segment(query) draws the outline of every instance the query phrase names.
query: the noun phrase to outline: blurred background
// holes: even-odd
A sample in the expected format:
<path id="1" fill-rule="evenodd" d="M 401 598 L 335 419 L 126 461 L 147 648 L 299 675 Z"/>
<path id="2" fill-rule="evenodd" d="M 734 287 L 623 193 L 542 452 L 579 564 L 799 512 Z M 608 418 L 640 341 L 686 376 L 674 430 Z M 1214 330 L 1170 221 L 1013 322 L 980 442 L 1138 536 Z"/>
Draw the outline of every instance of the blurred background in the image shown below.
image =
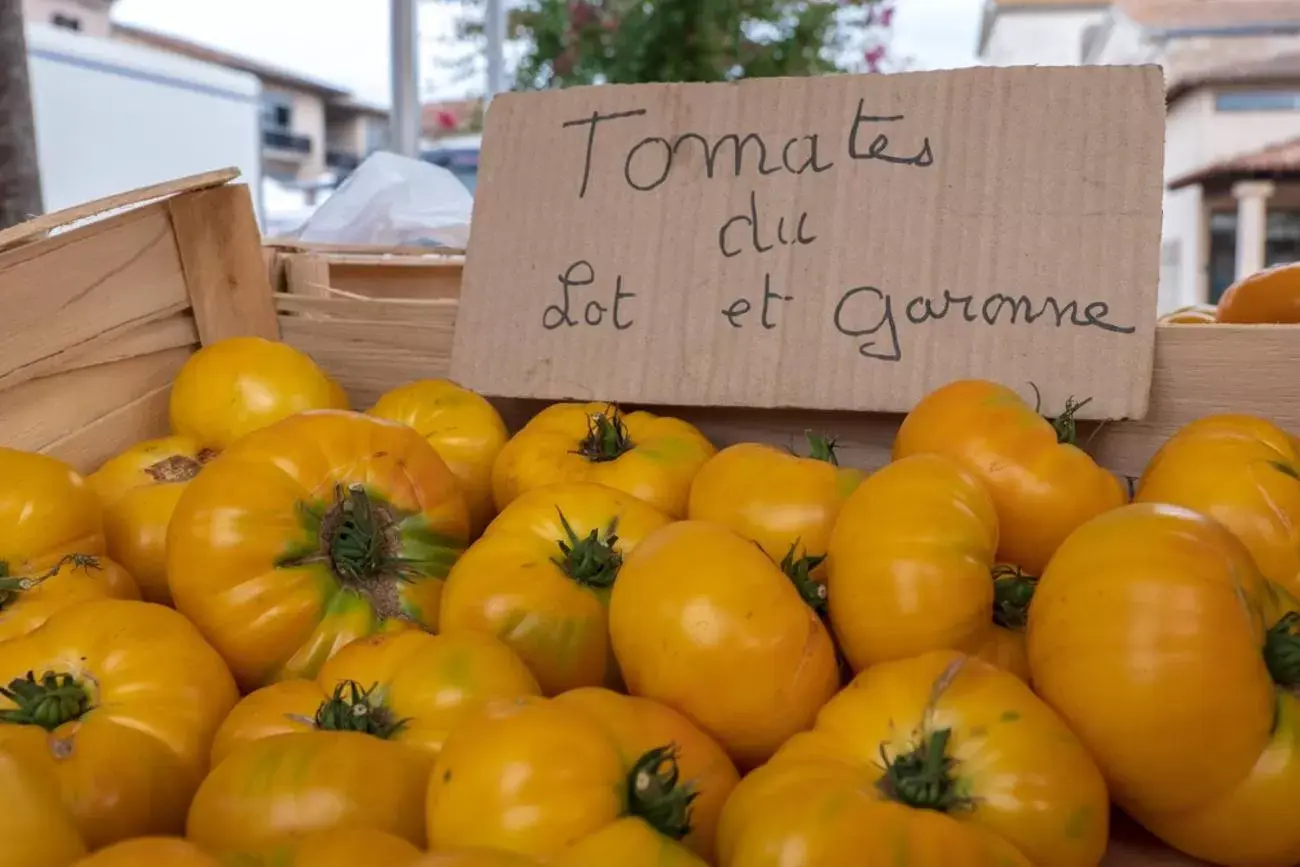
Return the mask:
<path id="1" fill-rule="evenodd" d="M 373 151 L 388 150 L 448 168 L 471 193 L 476 185 L 481 127 L 491 96 L 499 91 L 609 82 L 727 80 L 741 77 L 865 72 L 882 74 L 977 65 L 1156 63 L 1164 68 L 1167 93 L 1166 202 L 1161 258 L 1160 307 L 1214 301 L 1235 278 L 1269 265 L 1300 259 L 1300 0 L 510 0 L 0 0 L 0 228 L 37 214 L 173 177 L 234 164 L 251 184 L 265 235 L 277 236 L 303 223 Z"/>

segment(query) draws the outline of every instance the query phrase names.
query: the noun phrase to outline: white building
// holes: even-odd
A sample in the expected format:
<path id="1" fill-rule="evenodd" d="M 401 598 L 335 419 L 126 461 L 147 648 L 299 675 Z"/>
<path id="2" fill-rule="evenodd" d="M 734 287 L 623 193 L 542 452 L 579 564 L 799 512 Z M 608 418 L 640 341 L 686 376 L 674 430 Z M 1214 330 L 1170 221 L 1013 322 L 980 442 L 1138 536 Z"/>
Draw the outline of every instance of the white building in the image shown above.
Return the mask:
<path id="1" fill-rule="evenodd" d="M 1097 3 L 1056 0 L 988 0 L 980 36 L 980 57 L 992 65 L 1158 63 L 1165 69 L 1168 110 L 1165 171 L 1166 190 L 1159 303 L 1162 311 L 1185 304 L 1215 300 L 1235 278 L 1278 262 L 1300 260 L 1300 0 L 1119 0 Z"/>

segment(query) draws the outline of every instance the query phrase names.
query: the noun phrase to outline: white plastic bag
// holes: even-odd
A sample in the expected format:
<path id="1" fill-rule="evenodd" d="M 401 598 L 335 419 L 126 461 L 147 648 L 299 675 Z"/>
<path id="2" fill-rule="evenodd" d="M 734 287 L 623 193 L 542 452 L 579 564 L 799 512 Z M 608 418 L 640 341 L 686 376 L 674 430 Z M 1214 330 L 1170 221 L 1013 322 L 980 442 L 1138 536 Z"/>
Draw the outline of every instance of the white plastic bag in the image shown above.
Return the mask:
<path id="1" fill-rule="evenodd" d="M 387 246 L 441 246 L 464 249 L 468 241 L 473 198 L 462 182 L 445 168 L 381 150 L 369 156 L 354 172 L 291 236 L 303 242 Z"/>

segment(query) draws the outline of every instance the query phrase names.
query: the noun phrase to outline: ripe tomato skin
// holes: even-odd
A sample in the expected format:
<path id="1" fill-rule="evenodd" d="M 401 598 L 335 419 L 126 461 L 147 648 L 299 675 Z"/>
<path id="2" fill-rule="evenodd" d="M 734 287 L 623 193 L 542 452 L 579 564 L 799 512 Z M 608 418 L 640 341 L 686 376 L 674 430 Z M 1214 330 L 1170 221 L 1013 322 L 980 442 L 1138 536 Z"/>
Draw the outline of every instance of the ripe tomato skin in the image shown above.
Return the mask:
<path id="1" fill-rule="evenodd" d="M 556 867 L 609 867 L 614 864 L 623 867 L 709 867 L 708 863 L 689 849 L 655 831 L 649 824 L 638 818 L 623 818 L 589 835 L 555 858 Z"/>
<path id="2" fill-rule="evenodd" d="M 6 843 L 0 847 L 0 867 L 66 867 L 78 861 L 87 851 L 76 824 L 63 804 L 57 780 L 43 773 L 33 757 L 12 749 L 0 747 L 0 835 Z"/>
<path id="3" fill-rule="evenodd" d="M 1030 682 L 1030 672 L 1025 635 L 1023 631 L 995 625 L 986 632 L 983 640 L 976 645 L 972 653 L 983 660 L 1007 671 L 1026 683 Z"/>
<path id="4" fill-rule="evenodd" d="M 944 867 L 951 865 L 1050 865 L 1089 867 L 1098 864 L 1107 846 L 1109 806 L 1102 775 L 1063 721 L 1020 680 L 996 667 L 956 651 L 940 650 L 877 665 L 863 672 L 822 709 L 813 730 L 793 736 L 769 762 L 743 779 L 726 805 L 719 828 L 718 867 L 847 867 L 860 863 L 861 852 L 892 852 L 891 863 Z M 954 762 L 938 783 L 920 787 L 919 764 L 907 771 L 908 756 L 921 761 L 932 751 Z M 911 783 L 890 785 L 885 763 L 911 778 Z"/>
<path id="5" fill-rule="evenodd" d="M 479 849 L 462 849 L 454 851 L 431 852 L 417 861 L 412 867 L 542 867 L 542 862 L 531 857 L 501 850 Z"/>
<path id="6" fill-rule="evenodd" d="M 1217 311 L 1215 305 L 1195 304 L 1181 307 L 1164 314 L 1158 318 L 1157 324 L 1211 324 L 1216 321 Z"/>
<path id="7" fill-rule="evenodd" d="M 470 512 L 472 537 L 477 537 L 496 514 L 492 496 L 492 469 L 497 456 L 509 437 L 506 426 L 494 406 L 483 397 L 444 379 L 427 379 L 408 383 L 384 394 L 367 413 L 374 416 L 406 424 L 416 429 L 434 448 L 447 464 L 459 482 Z"/>
<path id="8" fill-rule="evenodd" d="M 348 409 L 348 399 L 340 386 L 317 366 L 309 356 L 283 343 L 256 337 L 233 337 L 206 345 L 189 358 L 174 380 L 170 397 L 170 420 L 173 433 L 197 442 L 201 447 L 224 450 L 241 437 L 303 411 L 318 409 Z"/>
<path id="9" fill-rule="evenodd" d="M 684 853 L 709 846 L 717 813 L 735 783 L 736 773 L 719 746 L 680 715 L 645 699 L 630 698 L 598 688 L 588 688 L 550 699 L 527 698 L 490 705 L 479 716 L 454 730 L 437 760 L 430 782 L 427 806 L 430 850 L 490 848 L 558 860 L 575 847 L 582 851 L 608 851 L 609 837 L 622 838 L 624 833 L 613 828 L 627 819 L 644 824 L 651 833 L 621 855 L 634 856 L 647 841 L 653 850 L 678 848 Z M 636 796 L 641 775 L 668 798 L 654 802 L 669 806 L 689 784 L 698 794 L 699 810 L 663 809 L 668 823 L 689 821 L 689 831 L 679 844 L 668 839 L 668 826 L 653 828 Z M 656 770 L 645 758 L 672 744 L 676 747 L 675 758 Z M 669 777 L 669 766 L 678 773 L 676 779 Z"/>
<path id="10" fill-rule="evenodd" d="M 251 852 L 240 852 L 228 857 L 226 867 L 364 867 L 408 867 L 421 858 L 421 851 L 404 839 L 372 828 L 360 827 L 343 827 L 291 836 Z"/>
<path id="11" fill-rule="evenodd" d="M 686 515 L 691 482 L 701 466 L 717 451 L 693 425 L 681 420 L 638 411 L 624 414 L 611 405 L 599 403 L 559 403 L 544 408 L 506 443 L 493 467 L 493 494 L 498 511 L 528 490 L 563 481 L 597 482 L 634 495 L 674 519 Z"/>
<path id="12" fill-rule="evenodd" d="M 194 844 L 182 838 L 153 836 L 135 838 L 117 843 L 102 849 L 75 863 L 75 867 L 159 867 L 222 867 L 221 861 Z"/>
<path id="13" fill-rule="evenodd" d="M 846 502 L 832 535 L 826 564 L 830 619 L 843 651 L 855 672 L 882 661 L 904 658 L 939 648 L 972 648 L 991 628 L 994 595 L 991 574 L 1000 532 L 993 500 L 978 479 L 953 459 L 933 454 L 920 454 L 894 461 L 866 479 Z"/>
<path id="14" fill-rule="evenodd" d="M 692 483 L 687 516 L 694 520 L 704 520 L 722 524 L 744 537 L 758 543 L 770 558 L 779 563 L 794 549 L 796 557 L 825 555 L 835 521 L 843 504 L 863 478 L 861 470 L 838 467 L 832 460 L 798 456 L 765 444 L 743 443 L 723 448 L 703 465 Z"/>
<path id="15" fill-rule="evenodd" d="M 339 731 L 312 731 L 275 735 L 248 743 L 231 752 L 209 773 L 195 795 L 188 814 L 186 837 L 215 852 L 254 851 L 289 835 L 338 828 L 370 828 L 390 833 L 419 846 L 425 838 L 424 799 L 432 758 L 409 747 L 364 733 Z"/>
<path id="16" fill-rule="evenodd" d="M 443 576 L 466 544 L 469 516 L 453 476 L 429 444 L 410 427 L 352 412 L 326 410 L 302 413 L 251 434 L 210 462 L 182 493 L 169 527 L 167 548 L 169 585 L 177 608 L 193 621 L 228 662 L 245 692 L 277 680 L 315 676 L 321 665 L 341 647 L 360 637 L 410 626 L 436 625 Z M 359 542 L 358 538 L 375 541 L 375 553 Z"/>
<path id="17" fill-rule="evenodd" d="M 1123 483 L 1075 445 L 1058 442 L 1054 428 L 1010 388 L 982 380 L 964 380 L 947 384 L 929 394 L 905 417 L 893 446 L 894 460 L 927 451 L 957 459 L 989 488 L 1000 520 L 999 561 L 1023 568 L 1028 574 L 1040 575 L 1058 546 L 1078 525 L 1098 514 L 1124 504 L 1128 498 Z"/>
<path id="18" fill-rule="evenodd" d="M 108 461 L 86 480 L 104 505 L 104 526 L 109 555 L 124 566 L 136 580 L 146 601 L 171 604 L 166 574 L 166 542 L 167 528 L 176 503 L 189 481 L 215 453 L 201 448 L 189 438 L 173 436 L 141 442 Z"/>
<path id="19" fill-rule="evenodd" d="M 592 482 L 558 483 L 527 491 L 505 508 L 482 537 L 453 566 L 445 584 L 438 624 L 440 631 L 475 630 L 495 635 L 515 650 L 534 671 L 547 696 L 582 686 L 618 685 L 620 676 L 610 647 L 607 610 L 610 583 L 616 583 L 620 560 L 630 554 L 648 534 L 670 523 L 670 518 L 630 494 Z M 616 541 L 606 545 L 612 525 Z"/>
<path id="20" fill-rule="evenodd" d="M 1279 265 L 1259 271 L 1240 280 L 1228 287 L 1217 304 L 1216 320 L 1222 323 L 1300 323 L 1300 262 Z"/>
<path id="21" fill-rule="evenodd" d="M 610 627 L 612 644 L 629 692 L 656 700 L 684 714 L 717 740 L 743 770 L 763 762 L 788 736 L 811 725 L 817 710 L 839 687 L 834 647 L 826 628 L 791 582 L 760 548 L 720 525 L 699 521 L 681 521 L 658 530 L 645 539 L 624 564 L 610 599 Z"/>
<path id="22" fill-rule="evenodd" d="M 63 461 L 44 455 L 0 447 L 0 578 L 0 641 L 23 635 L 41 625 L 50 615 L 76 602 L 102 598 L 139 599 L 139 591 L 127 571 L 105 557 L 106 548 L 101 504 L 84 478 Z M 26 589 L 17 582 L 27 580 Z"/>
<path id="23" fill-rule="evenodd" d="M 1184 426 L 1162 445 L 1146 467 L 1136 489 L 1134 502 L 1162 502 L 1183 506 L 1215 518 L 1235 533 L 1250 551 L 1263 575 L 1295 592 L 1300 592 L 1300 477 L 1300 449 L 1284 430 L 1261 418 L 1246 415 L 1224 414 L 1204 417 Z"/>
<path id="24" fill-rule="evenodd" d="M 55 781 L 87 844 L 95 848 L 129 837 L 180 832 L 189 801 L 208 768 L 208 753 L 215 730 L 237 700 L 236 686 L 220 657 L 202 639 L 197 630 L 177 612 L 151 603 L 100 599 L 63 609 L 32 633 L 0 645 L 0 683 L 14 689 L 13 682 L 32 672 L 39 682 L 47 672 L 71 676 L 83 692 L 83 710 L 76 705 L 47 722 L 51 729 L 12 718 L 17 702 L 0 696 L 0 708 L 11 718 L 0 720 L 0 746 L 30 753 L 42 774 Z"/>
<path id="25" fill-rule="evenodd" d="M 1275 640 L 1270 633 L 1295 602 L 1261 576 L 1243 544 L 1216 520 L 1175 505 L 1139 503 L 1105 514 L 1084 525 L 1063 545 L 1039 583 L 1029 615 L 1028 653 L 1036 691 L 1059 711 L 1096 758 L 1116 803 L 1155 833 L 1198 858 L 1231 865 L 1287 865 L 1300 860 L 1300 832 L 1286 804 L 1300 796 L 1300 711 L 1290 683 L 1276 683 L 1262 652 Z"/>
<path id="26" fill-rule="evenodd" d="M 390 739 L 433 756 L 440 750 L 451 728 L 492 700 L 540 694 L 538 683 L 526 666 L 508 647 L 491 636 L 472 632 L 433 635 L 416 629 L 354 640 L 325 663 L 315 681 L 291 680 L 271 684 L 248 695 L 226 717 L 213 742 L 212 765 L 247 743 L 278 734 L 313 731 L 312 721 L 324 702 L 349 681 L 371 692 L 372 707 L 380 708 L 390 721 L 406 721 Z"/>

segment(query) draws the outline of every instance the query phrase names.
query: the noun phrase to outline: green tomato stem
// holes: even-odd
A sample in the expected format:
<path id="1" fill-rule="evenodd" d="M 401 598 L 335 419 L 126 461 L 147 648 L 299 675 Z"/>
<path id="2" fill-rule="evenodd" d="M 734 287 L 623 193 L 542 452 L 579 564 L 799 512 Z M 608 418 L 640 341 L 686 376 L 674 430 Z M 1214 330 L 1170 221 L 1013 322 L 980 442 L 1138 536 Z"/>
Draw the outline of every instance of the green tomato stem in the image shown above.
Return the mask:
<path id="1" fill-rule="evenodd" d="M 568 576 L 582 586 L 600 589 L 612 587 L 622 564 L 622 555 L 617 549 L 617 517 L 613 518 L 603 533 L 594 529 L 585 537 L 579 538 L 562 512 L 557 508 L 562 527 L 566 535 L 565 539 L 556 541 L 561 555 L 550 559 Z"/>
<path id="2" fill-rule="evenodd" d="M 791 581 L 805 603 L 820 616 L 826 616 L 828 604 L 828 593 L 826 585 L 811 577 L 811 571 L 817 568 L 825 559 L 825 555 L 808 555 L 796 556 L 798 539 L 791 546 L 779 565 L 782 571 Z"/>
<path id="3" fill-rule="evenodd" d="M 953 772 L 956 762 L 946 754 L 951 734 L 951 730 L 945 728 L 932 732 L 923 738 L 911 751 L 889 759 L 882 745 L 881 751 L 885 772 L 876 785 L 887 798 L 917 809 L 928 809 L 946 813 L 968 804 L 968 799 L 960 795 Z"/>
<path id="4" fill-rule="evenodd" d="M 1016 567 L 1001 565 L 994 567 L 992 574 L 994 582 L 994 593 L 993 622 L 999 626 L 1013 630 L 1023 630 L 1027 624 L 1029 608 L 1038 584 L 1038 579 L 1023 573 Z"/>
<path id="5" fill-rule="evenodd" d="M 1300 613 L 1288 612 L 1266 634 L 1263 654 L 1266 665 L 1275 683 L 1284 688 L 1293 688 L 1300 685 L 1300 633 Z"/>
<path id="6" fill-rule="evenodd" d="M 640 817 L 661 834 L 673 840 L 681 840 L 691 832 L 692 803 L 699 794 L 694 784 L 680 781 L 676 745 L 670 744 L 644 753 L 633 766 L 627 777 L 627 811 L 629 815 Z"/>
<path id="7" fill-rule="evenodd" d="M 575 453 L 592 462 L 606 462 L 614 460 L 636 447 L 617 407 L 611 406 L 608 412 L 596 413 L 588 417 L 588 431 L 586 437 L 581 440 Z"/>
<path id="8" fill-rule="evenodd" d="M 0 695 L 14 704 L 13 708 L 0 710 L 0 722 L 23 725 L 36 725 L 52 732 L 67 723 L 78 719 L 91 709 L 91 696 L 83 685 L 69 673 L 59 673 L 48 671 L 38 680 L 32 670 L 26 676 L 10 681 L 7 687 L 0 687 Z"/>
<path id="9" fill-rule="evenodd" d="M 331 696 L 320 705 L 312 721 L 318 730 L 359 732 L 383 739 L 390 739 L 403 730 L 409 720 L 396 718 L 390 709 L 385 706 L 376 684 L 367 689 L 363 688 L 356 681 L 348 680 L 338 684 Z"/>

